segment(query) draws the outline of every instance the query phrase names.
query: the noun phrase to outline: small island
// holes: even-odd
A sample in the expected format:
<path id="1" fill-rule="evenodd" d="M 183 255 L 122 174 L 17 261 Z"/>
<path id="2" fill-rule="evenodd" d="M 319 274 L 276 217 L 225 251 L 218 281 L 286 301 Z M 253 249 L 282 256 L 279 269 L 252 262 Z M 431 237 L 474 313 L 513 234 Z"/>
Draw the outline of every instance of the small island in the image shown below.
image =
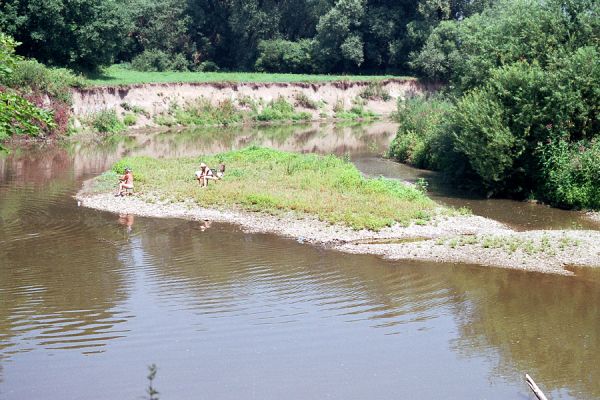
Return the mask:
<path id="1" fill-rule="evenodd" d="M 537 231 L 517 232 L 499 222 L 442 206 L 429 199 L 424 191 L 408 183 L 382 178 L 367 178 L 349 161 L 333 156 L 293 153 L 251 146 L 247 148 L 198 158 L 158 159 L 147 157 L 128 157 L 117 162 L 111 170 L 87 182 L 76 197 L 84 206 L 107 211 L 153 217 L 183 218 L 237 224 L 247 231 L 271 233 L 345 252 L 381 255 L 386 258 L 468 263 L 571 275 L 568 266 L 600 266 L 600 231 Z M 202 161 L 214 168 L 223 163 L 227 165 L 226 177 L 202 189 L 193 175 Z M 133 168 L 135 179 L 135 195 L 114 198 L 117 176 L 127 167 Z"/>

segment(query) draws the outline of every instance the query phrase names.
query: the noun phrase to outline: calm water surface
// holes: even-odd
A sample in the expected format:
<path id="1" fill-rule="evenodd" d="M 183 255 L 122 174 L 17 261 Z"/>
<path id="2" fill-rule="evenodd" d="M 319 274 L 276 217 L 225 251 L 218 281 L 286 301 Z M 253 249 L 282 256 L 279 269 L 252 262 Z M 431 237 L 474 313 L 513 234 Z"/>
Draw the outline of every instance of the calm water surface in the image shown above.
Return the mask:
<path id="1" fill-rule="evenodd" d="M 113 215 L 77 207 L 72 197 L 83 180 L 102 172 L 125 153 L 164 156 L 193 155 L 259 143 L 290 150 L 350 155 L 369 174 L 400 174 L 387 162 L 371 157 L 388 143 L 395 131 L 393 126 L 381 124 L 363 127 L 314 126 L 243 131 L 201 131 L 135 137 L 116 142 L 25 150 L 0 158 L 0 399 L 139 399 L 144 394 L 148 364 L 157 363 L 159 370 L 155 384 L 162 399 L 402 399 L 406 398 L 483 399 L 532 399 L 521 376 L 527 371 L 552 398 L 600 399 L 600 274 L 592 270 L 577 270 L 574 278 L 469 266 L 385 261 L 376 257 L 341 254 L 269 235 L 247 234 L 233 226 Z M 578 213 L 560 215 L 579 225 Z"/>

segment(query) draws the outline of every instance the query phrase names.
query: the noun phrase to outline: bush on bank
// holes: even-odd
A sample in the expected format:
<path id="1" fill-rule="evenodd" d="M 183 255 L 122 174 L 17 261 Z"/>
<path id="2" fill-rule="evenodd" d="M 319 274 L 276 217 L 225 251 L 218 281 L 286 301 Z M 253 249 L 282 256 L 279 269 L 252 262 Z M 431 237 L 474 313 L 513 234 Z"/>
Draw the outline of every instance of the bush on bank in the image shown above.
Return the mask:
<path id="1" fill-rule="evenodd" d="M 521 198 L 534 197 L 556 206 L 572 208 L 600 208 L 599 187 L 595 165 L 600 165 L 597 142 L 600 134 L 600 50 L 598 43 L 600 32 L 597 15 L 600 10 L 598 2 L 585 1 L 565 4 L 557 1 L 531 2 L 524 0 L 502 0 L 499 4 L 478 15 L 467 18 L 462 23 L 452 22 L 444 23 L 435 28 L 423 51 L 416 56 L 414 62 L 430 73 L 432 78 L 449 79 L 445 112 L 436 99 L 410 101 L 399 105 L 400 128 L 389 153 L 399 160 L 423 167 L 442 170 L 460 183 L 490 196 L 499 195 Z"/>
<path id="2" fill-rule="evenodd" d="M 378 230 L 395 223 L 408 224 L 413 221 L 426 221 L 436 205 L 420 191 L 395 180 L 364 178 L 354 165 L 334 156 L 306 155 L 255 147 L 201 158 L 163 159 L 159 160 L 147 157 L 132 157 L 123 159 L 114 165 L 111 174 L 120 173 L 129 165 L 133 170 L 136 181 L 136 191 L 144 193 L 147 202 L 156 198 L 178 202 L 192 199 L 201 206 L 212 207 L 232 207 L 244 210 L 270 213 L 293 212 L 315 216 L 324 221 L 343 224 L 356 229 L 369 229 Z M 201 160 L 215 169 L 221 161 L 227 165 L 225 178 L 203 190 L 193 176 Z"/>
<path id="3" fill-rule="evenodd" d="M 71 96 L 71 87 L 83 86 L 83 78 L 77 76 L 65 69 L 56 69 L 48 68 L 34 60 L 27 60 L 15 55 L 15 48 L 20 44 L 8 36 L 0 33 L 0 140 L 4 140 L 14 135 L 36 137 L 64 133 L 67 129 L 70 112 Z"/>

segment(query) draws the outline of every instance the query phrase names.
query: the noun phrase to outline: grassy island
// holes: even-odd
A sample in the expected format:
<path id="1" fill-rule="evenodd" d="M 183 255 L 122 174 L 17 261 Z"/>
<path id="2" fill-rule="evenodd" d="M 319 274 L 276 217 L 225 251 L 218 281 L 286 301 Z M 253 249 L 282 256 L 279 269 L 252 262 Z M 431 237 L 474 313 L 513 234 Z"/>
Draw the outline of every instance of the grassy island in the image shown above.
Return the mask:
<path id="1" fill-rule="evenodd" d="M 137 195 L 149 202 L 158 201 L 181 202 L 192 200 L 202 207 L 225 208 L 274 214 L 292 212 L 316 217 L 320 220 L 333 224 L 338 223 L 352 228 L 378 230 L 396 223 L 407 225 L 412 222 L 422 223 L 428 219 L 436 206 L 434 202 L 417 189 L 397 181 L 381 178 L 370 179 L 363 177 L 352 163 L 334 156 L 323 156 L 293 153 L 256 147 L 199 158 L 157 159 L 146 157 L 129 157 L 117 162 L 110 171 L 97 178 L 93 191 L 99 192 L 114 189 L 116 177 L 128 165 L 134 170 Z M 214 168 L 222 161 L 228 167 L 223 180 L 210 184 L 208 188 L 201 188 L 193 176 L 201 160 Z"/>

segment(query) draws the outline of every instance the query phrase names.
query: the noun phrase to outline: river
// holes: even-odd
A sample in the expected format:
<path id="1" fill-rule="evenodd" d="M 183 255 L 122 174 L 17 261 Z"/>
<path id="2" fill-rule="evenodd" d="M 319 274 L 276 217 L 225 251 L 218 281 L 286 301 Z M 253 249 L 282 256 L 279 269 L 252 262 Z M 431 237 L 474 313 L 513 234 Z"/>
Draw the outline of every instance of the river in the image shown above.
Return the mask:
<path id="1" fill-rule="evenodd" d="M 484 200 L 451 195 L 437 177 L 377 157 L 395 134 L 394 124 L 380 123 L 363 126 L 317 125 L 217 130 L 201 130 L 131 136 L 97 143 L 31 146 L 0 157 L 0 399 L 138 399 L 145 395 L 147 367 L 154 362 L 159 368 L 154 384 L 163 399 L 402 399 L 406 398 L 483 399 L 531 399 L 523 377 L 528 372 L 552 399 L 600 399 L 600 274 L 595 270 L 581 270 L 575 278 L 465 265 L 386 261 L 377 257 L 344 254 L 265 234 L 246 234 L 235 226 L 114 215 L 79 207 L 73 197 L 83 181 L 102 172 L 123 155 L 136 154 L 169 157 L 223 151 L 254 143 L 295 151 L 348 155 L 365 174 L 409 179 L 430 177 L 433 197 L 450 205 L 469 205 L 476 214 L 494 217 L 519 229 L 590 227 L 581 214 L 504 200 Z"/>

